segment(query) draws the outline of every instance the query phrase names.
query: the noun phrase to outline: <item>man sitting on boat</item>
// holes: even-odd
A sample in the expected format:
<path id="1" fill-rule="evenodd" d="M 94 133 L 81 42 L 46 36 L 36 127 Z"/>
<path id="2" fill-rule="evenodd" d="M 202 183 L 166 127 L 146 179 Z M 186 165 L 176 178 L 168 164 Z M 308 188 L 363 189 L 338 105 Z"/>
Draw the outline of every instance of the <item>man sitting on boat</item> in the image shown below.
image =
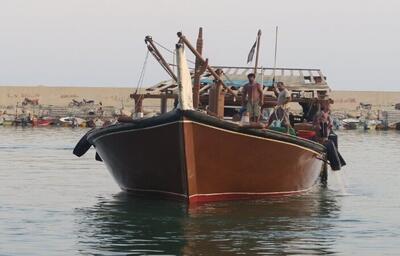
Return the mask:
<path id="1" fill-rule="evenodd" d="M 332 130 L 333 124 L 333 122 L 330 116 L 329 109 L 327 106 L 322 106 L 321 110 L 316 116 L 314 121 L 314 125 L 319 138 L 326 139 L 330 134 Z"/>
<path id="2" fill-rule="evenodd" d="M 290 93 L 286 88 L 283 82 L 278 82 L 275 88 L 274 93 L 277 98 L 277 103 L 274 112 L 270 117 L 269 121 L 269 125 L 270 125 L 274 122 L 275 127 L 276 126 L 281 126 L 281 124 L 285 125 L 287 129 L 288 128 L 290 127 L 289 115 L 288 110 L 288 104 L 291 100 L 291 96 Z"/>
<path id="3" fill-rule="evenodd" d="M 333 171 L 340 170 L 342 166 L 346 165 L 345 161 L 341 155 L 338 150 L 337 140 L 337 136 L 333 133 L 332 126 L 333 128 L 333 123 L 332 119 L 330 115 L 330 105 L 332 101 L 330 98 L 322 100 L 321 105 L 321 110 L 315 115 L 314 124 L 313 123 L 317 136 L 317 141 L 325 146 L 327 150 L 327 158 Z"/>
<path id="4" fill-rule="evenodd" d="M 249 82 L 243 86 L 242 105 L 247 108 L 246 109 L 247 113 L 248 113 L 250 122 L 258 122 L 260 117 L 260 109 L 263 104 L 263 89 L 261 85 L 255 81 L 255 74 L 251 73 L 247 76 Z"/>

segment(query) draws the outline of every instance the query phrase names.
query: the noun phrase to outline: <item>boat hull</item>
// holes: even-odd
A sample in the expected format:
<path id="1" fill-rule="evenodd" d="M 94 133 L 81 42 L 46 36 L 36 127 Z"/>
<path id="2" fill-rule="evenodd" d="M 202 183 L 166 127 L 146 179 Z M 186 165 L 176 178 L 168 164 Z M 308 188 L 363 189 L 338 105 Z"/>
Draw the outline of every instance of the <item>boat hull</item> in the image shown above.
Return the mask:
<path id="1" fill-rule="evenodd" d="M 183 153 L 182 128 L 182 124 L 177 122 L 167 124 L 145 129 L 132 130 L 107 134 L 95 140 L 94 143 L 96 150 L 116 181 L 123 190 L 138 194 L 173 197 L 187 199 L 187 183 L 185 166 Z"/>
<path id="2" fill-rule="evenodd" d="M 304 192 L 311 188 L 318 180 L 323 164 L 323 152 L 290 142 L 294 138 L 287 135 L 281 134 L 275 138 L 261 136 L 259 131 L 244 132 L 234 127 L 225 127 L 217 123 L 211 123 L 189 115 L 181 115 L 170 120 L 143 127 L 116 129 L 109 131 L 93 132 L 88 138 L 120 187 L 124 190 L 137 194 L 149 196 L 178 198 L 192 202 L 197 202 L 254 198 L 270 196 L 280 196 Z"/>
<path id="3" fill-rule="evenodd" d="M 184 135 L 189 194 L 190 201 L 210 201 L 232 199 L 239 199 L 270 196 L 288 195 L 306 191 L 312 187 L 318 179 L 323 163 L 320 159 L 318 153 L 303 147 L 276 140 L 263 138 L 221 129 L 195 122 L 188 121 L 184 123 Z"/>

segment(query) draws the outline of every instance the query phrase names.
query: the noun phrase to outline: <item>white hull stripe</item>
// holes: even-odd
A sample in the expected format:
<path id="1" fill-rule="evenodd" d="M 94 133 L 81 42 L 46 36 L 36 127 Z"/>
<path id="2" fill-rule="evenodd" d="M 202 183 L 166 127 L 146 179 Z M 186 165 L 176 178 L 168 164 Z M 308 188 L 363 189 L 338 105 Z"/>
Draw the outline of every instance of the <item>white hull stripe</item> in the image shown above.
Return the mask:
<path id="1" fill-rule="evenodd" d="M 312 189 L 313 187 L 312 185 L 311 187 L 306 189 L 300 190 L 289 191 L 269 192 L 224 192 L 218 193 L 200 194 L 196 194 L 189 196 L 189 199 L 195 197 L 204 196 L 202 197 L 213 196 L 232 195 L 275 195 L 288 194 L 303 193 L 308 191 Z"/>
<path id="2" fill-rule="evenodd" d="M 199 125 L 213 129 L 223 131 L 229 133 L 257 139 L 275 142 L 278 143 L 284 144 L 296 147 L 309 151 L 317 155 L 317 156 L 321 156 L 322 154 L 318 152 L 308 148 L 292 143 L 268 138 L 260 137 L 253 135 L 246 134 L 233 131 L 201 123 L 195 121 L 187 120 L 179 120 L 181 121 L 176 121 L 168 123 L 142 128 L 129 130 L 119 131 L 113 132 L 109 134 L 104 134 L 98 137 L 93 140 L 94 142 L 101 138 L 115 134 L 118 134 L 132 132 L 137 132 L 139 131 L 153 129 L 166 126 L 172 125 L 178 123 L 191 123 Z"/>
<path id="3" fill-rule="evenodd" d="M 201 197 L 208 197 L 223 196 L 236 195 L 243 196 L 247 195 L 251 196 L 274 195 L 291 194 L 302 193 L 306 192 L 312 189 L 315 186 L 311 186 L 311 187 L 306 189 L 300 190 L 289 191 L 269 192 L 224 192 L 218 193 L 198 194 L 194 194 L 188 197 L 187 196 L 183 194 L 166 191 L 161 190 L 145 189 L 137 189 L 139 188 L 131 189 L 123 188 L 123 190 L 130 192 L 147 192 L 154 193 L 165 194 L 178 197 L 187 198 L 192 199 L 190 198 Z"/>

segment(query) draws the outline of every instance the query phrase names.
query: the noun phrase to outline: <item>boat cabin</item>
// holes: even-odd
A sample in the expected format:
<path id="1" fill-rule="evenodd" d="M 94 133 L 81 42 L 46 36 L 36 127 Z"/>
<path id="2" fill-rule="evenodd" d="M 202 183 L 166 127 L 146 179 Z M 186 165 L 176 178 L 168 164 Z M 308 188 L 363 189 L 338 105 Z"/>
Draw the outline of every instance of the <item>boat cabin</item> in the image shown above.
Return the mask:
<path id="1" fill-rule="evenodd" d="M 275 68 L 275 81 L 279 81 L 284 83 L 291 94 L 292 98 L 291 102 L 295 102 L 299 103 L 303 114 L 300 116 L 291 116 L 291 120 L 292 124 L 296 122 L 312 121 L 313 117 L 324 103 L 328 97 L 330 89 L 327 83 L 327 79 L 320 69 L 286 68 Z M 209 110 L 217 116 L 226 119 L 232 119 L 232 116 L 239 112 L 241 107 L 241 92 L 242 88 L 247 82 L 247 75 L 252 72 L 252 68 L 248 67 L 213 66 L 213 69 L 222 71 L 221 76 L 223 83 L 235 92 L 235 96 L 220 87 L 219 92 L 215 92 L 213 88 L 215 81 L 209 71 L 205 72 L 200 78 L 199 101 L 199 109 L 205 110 Z M 177 99 L 178 91 L 178 86 L 175 80 L 162 81 L 146 89 L 144 93 L 140 94 L 132 94 L 131 97 L 135 100 L 136 112 L 143 112 L 142 101 L 147 98 L 159 98 L 161 107 L 160 112 L 164 114 L 167 110 L 167 99 Z M 276 98 L 272 89 L 274 73 L 274 68 L 259 68 L 256 80 L 264 87 L 264 107 L 274 107 L 276 104 Z M 216 93 L 221 95 L 215 96 Z"/>

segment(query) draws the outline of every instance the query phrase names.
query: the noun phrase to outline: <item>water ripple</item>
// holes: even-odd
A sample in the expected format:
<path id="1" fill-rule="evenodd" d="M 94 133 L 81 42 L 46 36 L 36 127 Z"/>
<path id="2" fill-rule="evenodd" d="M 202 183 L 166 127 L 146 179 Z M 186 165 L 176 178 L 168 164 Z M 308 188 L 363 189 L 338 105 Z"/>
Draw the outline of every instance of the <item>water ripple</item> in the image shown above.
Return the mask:
<path id="1" fill-rule="evenodd" d="M 0 255 L 242 255 L 349 255 L 395 255 L 399 252 L 400 225 L 397 220 L 400 213 L 399 187 L 400 177 L 397 172 L 400 166 L 400 134 L 393 132 L 367 132 L 352 131 L 340 133 L 340 149 L 348 163 L 343 175 L 348 193 L 342 194 L 340 180 L 331 172 L 329 187 L 325 189 L 318 187 L 304 195 L 268 200 L 211 203 L 190 207 L 180 202 L 137 199 L 121 192 L 105 169 L 103 164 L 94 160 L 94 149 L 82 158 L 75 158 L 71 153 L 74 144 L 88 130 L 74 129 L 28 129 L 0 128 Z"/>

